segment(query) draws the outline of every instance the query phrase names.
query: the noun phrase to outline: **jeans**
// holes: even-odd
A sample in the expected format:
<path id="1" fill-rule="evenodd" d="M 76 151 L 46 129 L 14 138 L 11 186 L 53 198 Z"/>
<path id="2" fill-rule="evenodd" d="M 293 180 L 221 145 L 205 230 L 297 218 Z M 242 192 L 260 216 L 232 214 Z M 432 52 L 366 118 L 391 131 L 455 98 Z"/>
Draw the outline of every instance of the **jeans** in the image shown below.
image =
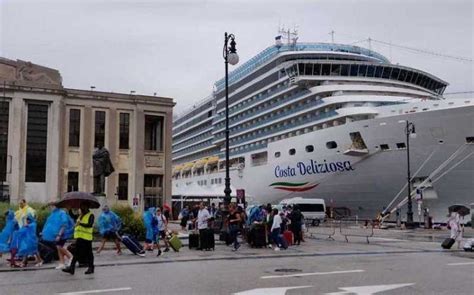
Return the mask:
<path id="1" fill-rule="evenodd" d="M 231 225 L 229 226 L 230 234 L 231 238 L 234 244 L 234 248 L 237 248 L 239 245 L 237 235 L 238 237 L 239 227 L 236 225 Z"/>
<path id="2" fill-rule="evenodd" d="M 276 245 L 276 246 L 280 247 L 282 245 L 282 241 L 280 236 L 281 230 L 280 228 L 274 228 L 271 233 L 271 237 L 273 241 Z"/>

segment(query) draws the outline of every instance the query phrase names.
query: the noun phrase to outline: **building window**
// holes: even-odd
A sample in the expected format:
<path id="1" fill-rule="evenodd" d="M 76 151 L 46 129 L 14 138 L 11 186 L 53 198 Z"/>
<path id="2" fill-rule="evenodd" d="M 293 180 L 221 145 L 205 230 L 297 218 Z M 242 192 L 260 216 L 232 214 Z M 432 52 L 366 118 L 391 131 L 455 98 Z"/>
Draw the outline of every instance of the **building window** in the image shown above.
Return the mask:
<path id="1" fill-rule="evenodd" d="M 105 111 L 96 111 L 95 114 L 95 129 L 94 146 L 97 147 L 101 147 L 105 146 L 105 131 L 106 119 L 106 115 Z"/>
<path id="2" fill-rule="evenodd" d="M 156 207 L 161 205 L 162 187 L 162 183 L 163 175 L 144 174 L 144 193 L 145 209 L 152 207 Z"/>
<path id="3" fill-rule="evenodd" d="M 70 109 L 69 114 L 69 146 L 72 147 L 79 147 L 80 145 L 80 121 L 81 111 L 78 109 Z"/>
<path id="4" fill-rule="evenodd" d="M 67 181 L 67 190 L 68 192 L 75 191 L 79 191 L 78 184 L 79 186 L 79 173 L 77 172 L 68 172 Z"/>
<path id="5" fill-rule="evenodd" d="M 145 150 L 154 151 L 162 151 L 163 147 L 163 116 L 157 116 L 145 115 Z"/>
<path id="6" fill-rule="evenodd" d="M 305 151 L 309 153 L 314 151 L 314 146 L 312 145 L 308 145 L 307 147 L 306 145 Z"/>
<path id="7" fill-rule="evenodd" d="M 120 123 L 119 146 L 120 149 L 129 149 L 129 138 L 130 118 L 130 114 L 128 113 L 120 113 Z"/>
<path id="8" fill-rule="evenodd" d="M 128 174 L 120 173 L 119 175 L 118 192 L 117 190 L 118 196 L 118 200 L 128 200 Z"/>
<path id="9" fill-rule="evenodd" d="M 28 104 L 27 134 L 26 157 L 26 167 L 25 182 L 46 182 L 46 168 L 48 119 L 48 105 L 40 104 Z"/>
<path id="10" fill-rule="evenodd" d="M 6 181 L 7 165 L 7 160 L 8 156 L 7 152 L 8 142 L 8 133 L 9 111 L 9 102 L 2 101 L 0 104 L 0 181 Z M 0 199 L 3 198 L 3 195 L 0 195 Z"/>
<path id="11" fill-rule="evenodd" d="M 405 149 L 406 148 L 406 144 L 402 142 L 403 143 L 397 143 L 396 145 L 398 150 L 399 149 Z"/>
<path id="12" fill-rule="evenodd" d="M 326 147 L 329 149 L 332 149 L 337 148 L 337 143 L 335 141 L 331 141 L 326 143 Z"/>
<path id="13" fill-rule="evenodd" d="M 295 155 L 296 154 L 296 150 L 293 148 L 289 150 L 289 155 Z"/>

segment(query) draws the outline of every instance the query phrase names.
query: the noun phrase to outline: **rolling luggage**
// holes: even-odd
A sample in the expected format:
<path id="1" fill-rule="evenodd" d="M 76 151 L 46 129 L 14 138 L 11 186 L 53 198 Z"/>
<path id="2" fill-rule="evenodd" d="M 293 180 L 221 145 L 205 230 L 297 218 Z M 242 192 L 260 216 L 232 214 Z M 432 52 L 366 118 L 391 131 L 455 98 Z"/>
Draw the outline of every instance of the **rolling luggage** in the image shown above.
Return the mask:
<path id="1" fill-rule="evenodd" d="M 40 256 L 43 261 L 43 263 L 49 263 L 55 260 L 59 259 L 57 251 L 56 244 L 53 242 L 44 241 L 40 241 L 39 243 L 38 241 L 38 251 Z"/>
<path id="2" fill-rule="evenodd" d="M 191 249 L 195 248 L 195 249 L 199 248 L 199 234 L 198 234 L 194 232 L 189 234 L 189 246 L 188 244 L 189 249 Z"/>
<path id="3" fill-rule="evenodd" d="M 283 232 L 283 236 L 284 238 L 287 242 L 289 246 L 293 245 L 294 243 L 294 236 L 293 232 L 292 232 L 288 230 L 287 230 Z"/>
<path id="4" fill-rule="evenodd" d="M 121 238 L 122 243 L 130 250 L 133 254 L 141 256 L 145 256 L 145 250 L 144 250 L 142 245 L 132 236 L 128 235 L 123 235 Z"/>
<path id="5" fill-rule="evenodd" d="M 182 244 L 180 240 L 177 235 L 172 235 L 170 239 L 169 238 L 169 243 L 171 247 L 175 252 L 179 252 L 179 251 L 182 246 Z"/>
<path id="6" fill-rule="evenodd" d="M 444 240 L 442 244 L 441 243 L 442 248 L 446 249 L 450 249 L 453 245 L 455 243 L 455 239 L 449 238 L 448 238 Z"/>
<path id="7" fill-rule="evenodd" d="M 214 232 L 212 229 L 205 229 L 200 231 L 200 248 L 203 250 L 213 250 L 215 249 L 215 245 Z"/>
<path id="8" fill-rule="evenodd" d="M 266 231 L 264 226 L 256 226 L 249 231 L 248 241 L 251 246 L 254 247 L 258 248 L 265 247 L 267 246 L 266 235 Z"/>

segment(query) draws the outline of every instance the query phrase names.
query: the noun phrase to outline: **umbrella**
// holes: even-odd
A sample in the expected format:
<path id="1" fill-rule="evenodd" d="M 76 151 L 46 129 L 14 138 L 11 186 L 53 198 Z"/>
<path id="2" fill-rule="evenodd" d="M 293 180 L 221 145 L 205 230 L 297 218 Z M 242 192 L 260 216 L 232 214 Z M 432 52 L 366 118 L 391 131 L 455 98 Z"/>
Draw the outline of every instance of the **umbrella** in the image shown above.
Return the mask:
<path id="1" fill-rule="evenodd" d="M 57 207 L 68 208 L 80 208 L 81 203 L 87 203 L 89 207 L 93 209 L 101 207 L 100 206 L 100 204 L 96 197 L 90 193 L 86 192 L 69 192 L 64 194 L 64 198 L 56 203 Z"/>
<path id="2" fill-rule="evenodd" d="M 448 208 L 449 210 L 449 212 L 457 212 L 459 215 L 464 216 L 468 215 L 470 213 L 470 209 L 466 206 L 465 205 L 461 205 L 457 204 L 459 205 L 453 205 Z"/>

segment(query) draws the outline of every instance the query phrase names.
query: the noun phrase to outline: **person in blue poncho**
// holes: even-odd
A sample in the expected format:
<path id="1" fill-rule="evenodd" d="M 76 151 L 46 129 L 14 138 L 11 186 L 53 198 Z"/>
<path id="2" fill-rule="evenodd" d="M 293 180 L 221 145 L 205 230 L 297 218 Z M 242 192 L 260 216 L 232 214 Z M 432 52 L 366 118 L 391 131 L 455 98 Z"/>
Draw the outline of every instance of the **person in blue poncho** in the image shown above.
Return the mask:
<path id="1" fill-rule="evenodd" d="M 0 257 L 1 257 L 3 253 L 7 253 L 11 251 L 10 246 L 12 239 L 13 232 L 18 229 L 18 224 L 15 218 L 15 213 L 11 210 L 9 210 L 5 212 L 5 225 L 1 232 L 0 233 Z"/>
<path id="2" fill-rule="evenodd" d="M 159 231 L 158 226 L 158 222 L 156 216 L 156 208 L 154 207 L 150 207 L 143 215 L 143 219 L 146 230 L 145 249 L 146 250 L 153 251 L 157 239 L 157 235 Z"/>
<path id="3" fill-rule="evenodd" d="M 118 255 L 122 254 L 121 250 L 120 241 L 118 233 L 122 225 L 122 222 L 119 216 L 117 215 L 109 209 L 108 205 L 105 205 L 102 210 L 103 211 L 99 217 L 98 222 L 99 227 L 99 231 L 103 238 L 100 246 L 97 251 L 98 255 L 103 249 L 107 240 L 113 240 L 115 243 Z"/>
<path id="4" fill-rule="evenodd" d="M 35 219 L 32 215 L 28 215 L 23 226 L 19 230 L 14 232 L 13 234 L 11 246 L 11 265 L 14 267 L 25 267 L 27 264 L 28 256 L 34 256 L 36 260 L 35 266 L 39 267 L 42 266 L 42 261 L 38 252 L 38 239 L 36 233 L 37 224 Z M 16 256 L 22 257 L 22 262 L 18 264 L 15 262 Z"/>
<path id="5" fill-rule="evenodd" d="M 42 240 L 46 242 L 53 247 L 57 249 L 59 259 L 59 263 L 56 269 L 63 269 L 67 263 L 65 263 L 65 256 L 68 262 L 72 261 L 72 254 L 64 246 L 68 239 L 72 238 L 74 230 L 74 222 L 70 216 L 62 209 L 56 207 L 55 203 L 50 203 L 51 208 L 51 212 L 46 221 L 43 227 L 42 236 Z"/>

